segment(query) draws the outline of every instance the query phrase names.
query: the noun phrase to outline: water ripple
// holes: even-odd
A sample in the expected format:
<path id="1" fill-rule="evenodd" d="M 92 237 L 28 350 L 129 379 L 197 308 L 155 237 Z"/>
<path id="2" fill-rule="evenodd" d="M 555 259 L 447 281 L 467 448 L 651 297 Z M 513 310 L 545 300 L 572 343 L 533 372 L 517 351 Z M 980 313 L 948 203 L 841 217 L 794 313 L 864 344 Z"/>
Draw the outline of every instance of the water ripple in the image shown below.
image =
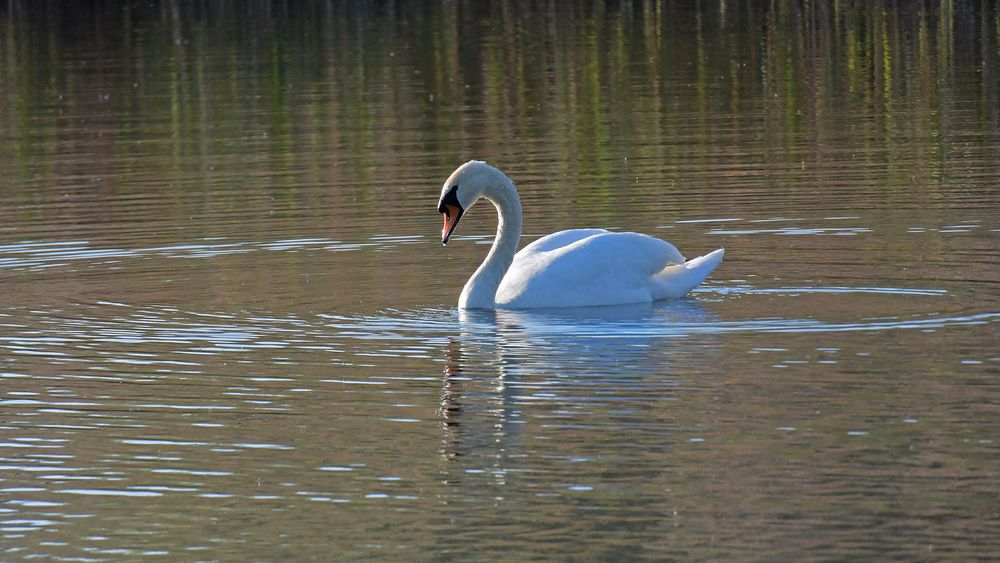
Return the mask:
<path id="1" fill-rule="evenodd" d="M 649 305 L 552 310 L 478 312 L 439 308 L 388 310 L 380 314 L 355 316 L 319 313 L 315 317 L 250 314 L 243 316 L 181 311 L 171 307 L 130 307 L 119 304 L 94 305 L 90 315 L 81 314 L 73 318 L 50 318 L 43 312 L 24 312 L 25 317 L 35 317 L 30 331 L 9 330 L 0 340 L 0 351 L 57 362 L 64 357 L 77 357 L 87 349 L 85 363 L 125 364 L 137 368 L 135 374 L 156 378 L 155 368 L 198 368 L 196 356 L 308 350 L 325 351 L 340 359 L 378 356 L 424 358 L 433 356 L 442 343 L 459 333 L 472 337 L 501 333 L 568 334 L 581 338 L 680 337 L 688 335 L 745 332 L 749 333 L 869 331 L 939 328 L 997 322 L 1000 313 L 992 312 L 875 317 L 836 322 L 817 318 L 720 319 L 695 299 Z M 943 289 L 844 286 L 756 288 L 745 286 L 714 286 L 700 290 L 698 294 L 751 299 L 756 295 L 792 297 L 805 294 L 851 295 L 856 294 L 884 295 L 901 298 L 936 298 L 948 293 Z M 151 344 L 166 346 L 174 354 L 132 353 L 128 346 Z M 136 406 L 156 408 L 212 409 L 218 406 L 190 404 L 182 406 L 148 403 Z M 34 404 L 37 399 L 7 398 L 5 404 Z M 85 407 L 93 403 L 63 401 L 62 406 Z M 115 307 L 119 314 L 109 315 L 106 307 Z M 1 377 L 20 377 L 16 372 L 6 372 Z M 352 342 L 365 343 L 363 347 L 345 345 Z"/>
<path id="2" fill-rule="evenodd" d="M 158 257 L 200 259 L 262 251 L 294 252 L 308 250 L 319 250 L 331 252 L 355 251 L 368 248 L 376 250 L 424 242 L 425 238 L 421 235 L 394 236 L 386 235 L 375 235 L 368 240 L 351 242 L 325 238 L 291 239 L 258 242 L 233 240 L 211 237 L 196 243 L 184 243 L 160 246 L 131 248 L 101 247 L 98 242 L 86 240 L 48 241 L 26 241 L 10 244 L 0 245 L 0 269 L 35 271 L 75 264 L 97 267 L 109 263 L 109 259 Z"/>

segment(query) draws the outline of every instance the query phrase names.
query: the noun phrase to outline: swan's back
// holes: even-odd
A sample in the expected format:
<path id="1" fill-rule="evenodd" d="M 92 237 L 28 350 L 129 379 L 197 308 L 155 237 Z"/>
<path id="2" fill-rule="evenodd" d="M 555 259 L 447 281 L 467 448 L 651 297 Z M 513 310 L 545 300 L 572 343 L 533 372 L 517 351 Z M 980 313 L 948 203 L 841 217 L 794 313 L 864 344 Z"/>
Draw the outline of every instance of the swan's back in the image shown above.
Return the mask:
<path id="1" fill-rule="evenodd" d="M 661 295 L 661 285 L 656 282 L 656 275 L 672 264 L 682 265 L 686 260 L 674 246 L 660 239 L 637 233 L 614 233 L 599 229 L 579 229 L 555 233 L 534 242 L 516 254 L 496 293 L 496 303 L 501 306 L 516 308 L 609 305 L 652 301 L 673 295 Z"/>
<path id="2" fill-rule="evenodd" d="M 518 254 L 546 252 L 565 247 L 580 240 L 596 235 L 605 234 L 611 232 L 604 229 L 571 229 L 549 234 L 534 241 L 523 248 Z"/>

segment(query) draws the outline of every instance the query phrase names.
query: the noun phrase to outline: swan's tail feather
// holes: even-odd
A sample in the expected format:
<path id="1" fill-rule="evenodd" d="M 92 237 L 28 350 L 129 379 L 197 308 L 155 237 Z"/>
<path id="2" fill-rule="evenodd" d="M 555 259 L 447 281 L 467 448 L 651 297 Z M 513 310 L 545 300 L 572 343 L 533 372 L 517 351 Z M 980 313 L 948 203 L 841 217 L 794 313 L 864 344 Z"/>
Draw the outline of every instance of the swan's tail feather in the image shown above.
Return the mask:
<path id="1" fill-rule="evenodd" d="M 724 249 L 720 248 L 708 254 L 689 260 L 682 264 L 668 266 L 654 276 L 654 283 L 653 294 L 655 300 L 683 297 L 692 289 L 701 284 L 708 275 L 718 267 L 724 257 Z"/>

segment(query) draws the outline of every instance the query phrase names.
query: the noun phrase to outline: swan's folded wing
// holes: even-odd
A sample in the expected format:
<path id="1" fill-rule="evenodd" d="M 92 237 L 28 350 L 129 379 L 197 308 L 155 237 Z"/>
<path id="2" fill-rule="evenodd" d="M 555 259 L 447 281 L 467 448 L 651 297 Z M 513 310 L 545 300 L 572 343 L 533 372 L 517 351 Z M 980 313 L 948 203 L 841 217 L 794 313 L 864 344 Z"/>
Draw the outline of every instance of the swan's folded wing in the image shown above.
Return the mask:
<path id="1" fill-rule="evenodd" d="M 557 233 L 528 246 L 516 255 L 497 292 L 497 304 L 515 307 L 553 307 L 618 304 L 648 301 L 652 300 L 651 285 L 652 276 L 671 263 L 684 263 L 684 258 L 673 245 L 659 239 L 636 233 L 614 233 L 598 230 L 576 230 Z M 573 241 L 562 245 L 553 243 L 567 240 Z"/>

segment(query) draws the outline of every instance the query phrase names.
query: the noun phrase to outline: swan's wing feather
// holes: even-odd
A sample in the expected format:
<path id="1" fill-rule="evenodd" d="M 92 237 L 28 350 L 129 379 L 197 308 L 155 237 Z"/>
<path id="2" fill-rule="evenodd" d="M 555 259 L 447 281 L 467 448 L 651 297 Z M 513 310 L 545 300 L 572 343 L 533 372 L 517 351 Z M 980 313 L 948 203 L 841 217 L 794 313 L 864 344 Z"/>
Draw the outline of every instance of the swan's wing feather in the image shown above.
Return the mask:
<path id="1" fill-rule="evenodd" d="M 516 255 L 496 294 L 496 303 L 514 307 L 538 307 L 617 304 L 652 300 L 651 285 L 652 276 L 670 264 L 683 263 L 685 258 L 669 243 L 646 235 L 634 233 L 613 233 L 601 230 L 586 230 L 562 231 L 541 239 L 526 247 Z"/>
<path id="2" fill-rule="evenodd" d="M 549 234 L 534 241 L 522 249 L 520 253 L 548 252 L 574 243 L 580 240 L 599 234 L 609 233 L 604 229 L 572 229 Z"/>
<path id="3" fill-rule="evenodd" d="M 682 264 L 668 266 L 653 276 L 653 293 L 654 299 L 676 298 L 684 296 L 692 289 L 701 284 L 704 280 L 721 262 L 724 256 L 724 249 L 718 249 L 705 255 L 689 260 Z"/>

